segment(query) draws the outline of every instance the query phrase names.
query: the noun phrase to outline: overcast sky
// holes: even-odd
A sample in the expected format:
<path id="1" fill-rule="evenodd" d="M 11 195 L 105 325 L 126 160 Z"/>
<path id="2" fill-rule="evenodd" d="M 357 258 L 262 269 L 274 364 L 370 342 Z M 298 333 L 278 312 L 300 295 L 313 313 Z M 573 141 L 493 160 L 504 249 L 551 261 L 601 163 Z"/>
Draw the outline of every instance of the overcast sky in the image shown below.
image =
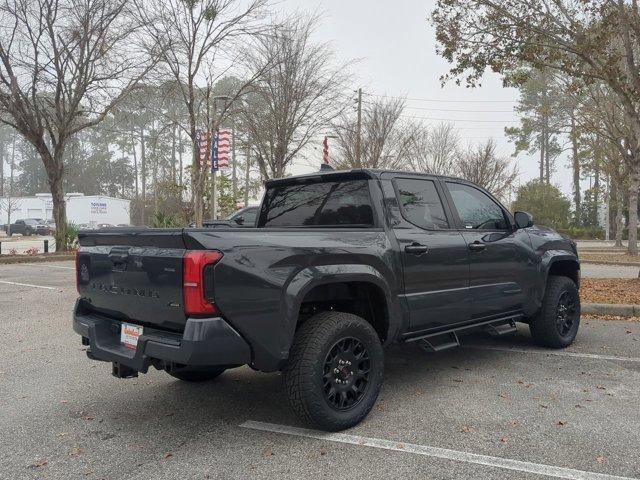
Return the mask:
<path id="1" fill-rule="evenodd" d="M 464 142 L 481 142 L 492 136 L 496 140 L 501 154 L 509 156 L 513 153 L 513 144 L 509 143 L 504 134 L 504 127 L 518 125 L 518 117 L 512 110 L 518 99 L 518 90 L 503 88 L 499 76 L 487 73 L 481 88 L 469 89 L 451 84 L 441 88 L 439 77 L 448 70 L 447 63 L 435 53 L 435 33 L 428 19 L 435 2 L 431 0 L 397 0 L 393 2 L 373 0 L 283 0 L 280 6 L 285 12 L 301 11 L 320 14 L 322 21 L 316 35 L 319 41 L 331 43 L 340 60 L 360 59 L 353 69 L 361 84 L 366 94 L 374 95 L 407 96 L 407 115 L 432 119 L 446 119 L 454 121 Z M 571 174 L 565 156 L 557 161 L 554 180 L 568 197 L 571 191 Z M 517 160 L 521 174 L 519 181 L 524 182 L 537 176 L 537 157 L 520 154 Z M 295 173 L 316 170 L 316 162 L 301 161 L 294 167 Z M 322 153 L 318 150 L 318 165 Z"/>

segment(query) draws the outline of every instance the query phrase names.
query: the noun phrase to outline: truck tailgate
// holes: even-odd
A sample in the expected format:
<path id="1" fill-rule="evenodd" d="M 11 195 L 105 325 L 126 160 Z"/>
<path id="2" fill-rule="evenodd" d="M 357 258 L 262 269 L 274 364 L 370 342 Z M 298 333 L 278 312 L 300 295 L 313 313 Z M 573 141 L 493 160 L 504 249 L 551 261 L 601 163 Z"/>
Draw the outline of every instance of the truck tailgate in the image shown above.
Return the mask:
<path id="1" fill-rule="evenodd" d="M 183 331 L 186 320 L 183 305 L 183 260 L 185 246 L 181 230 L 144 230 L 81 232 L 79 236 L 80 246 L 78 257 L 78 289 L 88 308 L 96 313 L 120 320 L 176 331 Z"/>

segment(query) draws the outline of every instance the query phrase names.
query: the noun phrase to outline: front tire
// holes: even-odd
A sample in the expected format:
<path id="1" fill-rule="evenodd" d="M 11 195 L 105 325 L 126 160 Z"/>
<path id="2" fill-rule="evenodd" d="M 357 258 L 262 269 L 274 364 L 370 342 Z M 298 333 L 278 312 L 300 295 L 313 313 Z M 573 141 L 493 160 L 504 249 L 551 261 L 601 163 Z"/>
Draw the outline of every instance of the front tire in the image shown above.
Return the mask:
<path id="1" fill-rule="evenodd" d="M 199 369 L 184 367 L 182 368 L 172 368 L 167 370 L 167 373 L 177 379 L 187 382 L 203 382 L 213 380 L 222 374 L 225 370 L 224 368 L 214 369 Z"/>
<path id="2" fill-rule="evenodd" d="M 565 348 L 572 344 L 576 337 L 580 321 L 580 300 L 577 286 L 570 278 L 562 276 L 549 276 L 541 310 L 530 322 L 530 332 L 536 344 L 547 348 Z"/>
<path id="3" fill-rule="evenodd" d="M 284 373 L 285 384 L 291 406 L 295 412 L 307 422 L 318 428 L 329 431 L 339 431 L 356 425 L 364 419 L 373 407 L 382 386 L 384 365 L 384 354 L 378 334 L 368 322 L 355 315 L 339 312 L 323 312 L 307 320 L 296 333 Z"/>

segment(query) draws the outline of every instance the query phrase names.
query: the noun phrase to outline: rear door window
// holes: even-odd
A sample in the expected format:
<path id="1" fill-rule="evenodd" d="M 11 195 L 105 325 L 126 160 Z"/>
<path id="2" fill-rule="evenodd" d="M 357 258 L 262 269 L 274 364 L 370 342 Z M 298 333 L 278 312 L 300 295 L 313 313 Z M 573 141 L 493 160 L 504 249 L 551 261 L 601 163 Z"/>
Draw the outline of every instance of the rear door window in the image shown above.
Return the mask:
<path id="1" fill-rule="evenodd" d="M 442 203 L 435 186 L 434 182 L 430 180 L 419 179 L 397 178 L 396 184 L 403 215 L 409 222 L 419 227 L 430 230 L 434 230 L 449 229 L 449 224 L 444 211 Z"/>
<path id="2" fill-rule="evenodd" d="M 353 226 L 361 227 L 373 226 L 374 222 L 368 183 L 366 180 L 340 181 L 276 186 L 267 190 L 258 225 L 260 227 L 306 227 Z"/>

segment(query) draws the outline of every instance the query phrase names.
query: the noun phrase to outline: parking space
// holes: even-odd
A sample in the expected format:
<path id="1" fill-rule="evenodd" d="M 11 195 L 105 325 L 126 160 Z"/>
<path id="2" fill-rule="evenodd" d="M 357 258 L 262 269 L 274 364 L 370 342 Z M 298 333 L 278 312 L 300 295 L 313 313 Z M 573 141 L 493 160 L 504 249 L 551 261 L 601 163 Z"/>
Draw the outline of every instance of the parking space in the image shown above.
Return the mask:
<path id="1" fill-rule="evenodd" d="M 497 339 L 478 333 L 463 337 L 463 347 L 439 354 L 425 353 L 416 346 L 392 347 L 387 353 L 384 388 L 373 411 L 361 425 L 342 434 L 327 434 L 310 430 L 289 411 L 279 374 L 259 374 L 246 367 L 230 370 L 215 381 L 203 384 L 184 384 L 157 370 L 128 381 L 112 378 L 108 364 L 89 361 L 71 327 L 70 313 L 76 294 L 72 261 L 52 264 L 0 265 L 0 368 L 0 452 L 0 478 L 168 478 L 434 478 L 531 479 L 549 477 L 583 479 L 640 478 L 640 323 L 592 320 L 584 321 L 576 344 L 564 352 L 535 349 L 525 328 L 512 337 Z"/>

